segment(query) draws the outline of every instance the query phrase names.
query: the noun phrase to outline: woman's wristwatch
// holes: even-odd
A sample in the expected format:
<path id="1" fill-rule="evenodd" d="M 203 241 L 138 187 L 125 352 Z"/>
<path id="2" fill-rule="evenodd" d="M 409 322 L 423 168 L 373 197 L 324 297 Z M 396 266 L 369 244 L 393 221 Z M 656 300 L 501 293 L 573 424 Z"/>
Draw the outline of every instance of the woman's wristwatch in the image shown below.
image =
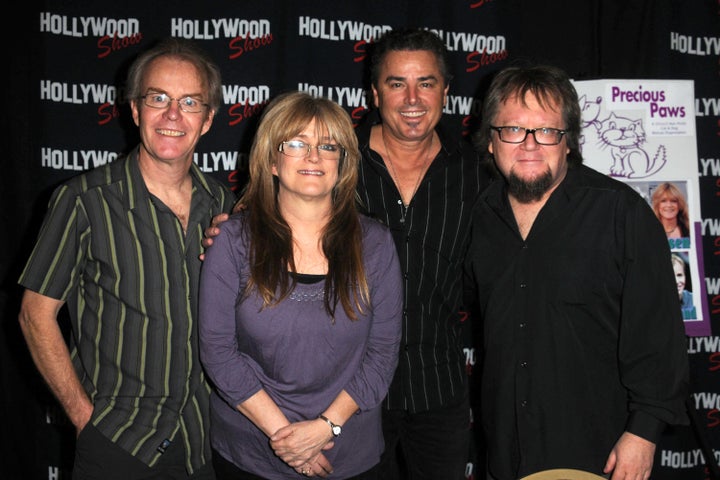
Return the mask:
<path id="1" fill-rule="evenodd" d="M 330 426 L 333 436 L 338 437 L 342 432 L 342 428 L 341 426 L 334 423 L 326 417 L 324 415 L 320 414 L 317 418 L 324 420 Z"/>

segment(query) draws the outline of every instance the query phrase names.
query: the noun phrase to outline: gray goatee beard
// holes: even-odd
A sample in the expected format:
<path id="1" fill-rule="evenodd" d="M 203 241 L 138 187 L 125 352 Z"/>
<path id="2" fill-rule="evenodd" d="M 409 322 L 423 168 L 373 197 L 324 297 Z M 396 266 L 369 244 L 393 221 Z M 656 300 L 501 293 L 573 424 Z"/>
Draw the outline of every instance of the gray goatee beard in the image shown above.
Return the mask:
<path id="1" fill-rule="evenodd" d="M 529 203 L 541 200 L 544 194 L 549 190 L 552 185 L 553 179 L 549 169 L 544 174 L 529 181 L 519 178 L 515 173 L 511 171 L 507 179 L 508 185 L 508 193 L 521 203 Z"/>

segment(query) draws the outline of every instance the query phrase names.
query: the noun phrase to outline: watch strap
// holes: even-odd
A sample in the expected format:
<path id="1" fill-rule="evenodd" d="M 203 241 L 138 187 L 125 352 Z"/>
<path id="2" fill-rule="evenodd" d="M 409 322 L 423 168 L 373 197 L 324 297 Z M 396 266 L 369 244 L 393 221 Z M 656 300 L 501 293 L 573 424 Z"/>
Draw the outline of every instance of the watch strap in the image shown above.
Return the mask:
<path id="1" fill-rule="evenodd" d="M 324 421 L 330 426 L 332 434 L 336 437 L 340 435 L 342 429 L 341 426 L 334 423 L 332 421 L 322 414 L 321 413 L 318 417 L 318 418 L 323 420 Z"/>

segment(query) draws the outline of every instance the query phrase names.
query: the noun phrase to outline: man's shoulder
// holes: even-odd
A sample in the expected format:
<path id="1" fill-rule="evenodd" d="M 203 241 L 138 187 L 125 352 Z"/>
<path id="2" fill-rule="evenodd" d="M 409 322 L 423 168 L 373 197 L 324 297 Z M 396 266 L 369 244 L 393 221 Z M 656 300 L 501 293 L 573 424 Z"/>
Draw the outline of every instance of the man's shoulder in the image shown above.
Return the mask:
<path id="1" fill-rule="evenodd" d="M 473 164 L 475 164 L 481 160 L 478 151 L 474 147 L 471 142 L 464 138 L 459 138 L 454 143 L 454 148 L 460 155 L 463 162 L 470 162 Z"/>
<path id="2" fill-rule="evenodd" d="M 455 170 L 462 173 L 460 174 L 478 185 L 479 192 L 485 190 L 486 187 L 490 185 L 497 175 L 496 171 L 491 163 L 482 158 L 472 143 L 464 137 L 460 137 L 455 139 L 453 143 L 443 145 L 447 152 L 448 164 L 451 167 L 456 166 Z"/>
<path id="3" fill-rule="evenodd" d="M 581 165 L 571 166 L 568 170 L 568 178 L 574 183 L 591 187 L 605 188 L 607 189 L 623 191 L 630 188 L 627 184 L 617 179 L 596 170 L 586 165 L 582 164 Z"/>
<path id="4" fill-rule="evenodd" d="M 470 140 L 459 132 L 452 129 L 445 123 L 441 122 L 435 128 L 435 132 L 441 144 L 443 150 L 452 157 L 456 158 L 465 163 L 469 162 L 473 164 L 479 160 L 479 155 Z"/>
<path id="5" fill-rule="evenodd" d="M 585 165 L 580 165 L 569 168 L 568 172 L 568 184 L 571 189 L 579 189 L 600 192 L 612 192 L 613 196 L 626 202 L 632 202 L 645 201 L 642 196 L 637 190 L 627 183 L 605 174 Z"/>
<path id="6" fill-rule="evenodd" d="M 234 195 L 227 185 L 216 178 L 203 172 L 194 162 L 191 167 L 191 173 L 206 189 L 214 194 L 221 193 L 225 195 Z"/>
<path id="7" fill-rule="evenodd" d="M 122 180 L 125 176 L 125 168 L 128 158 L 123 156 L 110 163 L 95 167 L 80 174 L 72 177 L 64 181 L 58 188 L 64 188 L 72 190 L 79 194 L 90 190 L 107 186 Z"/>

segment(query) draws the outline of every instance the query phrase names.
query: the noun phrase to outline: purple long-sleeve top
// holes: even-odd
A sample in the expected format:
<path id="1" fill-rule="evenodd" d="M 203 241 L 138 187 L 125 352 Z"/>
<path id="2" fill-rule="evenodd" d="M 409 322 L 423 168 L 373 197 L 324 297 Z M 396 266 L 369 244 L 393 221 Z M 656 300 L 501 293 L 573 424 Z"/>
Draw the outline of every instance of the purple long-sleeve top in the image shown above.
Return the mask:
<path id="1" fill-rule="evenodd" d="M 244 298 L 242 293 L 249 277 L 248 238 L 243 212 L 234 215 L 222 225 L 221 231 L 206 254 L 200 282 L 200 356 L 207 373 L 215 387 L 211 400 L 211 442 L 215 450 L 243 470 L 271 479 L 298 478 L 298 474 L 273 453 L 266 435 L 237 410 L 236 406 L 262 389 L 272 398 L 290 422 L 314 419 L 327 408 L 343 389 L 359 404 L 359 411 L 344 424 L 342 435 L 334 439 L 334 448 L 324 452 L 335 469 L 330 478 L 344 478 L 359 474 L 377 464 L 384 446 L 381 427 L 380 407 L 397 365 L 401 331 L 402 289 L 400 268 L 392 237 L 388 229 L 377 221 L 361 216 L 364 266 L 369 286 L 371 304 L 356 321 L 349 320 L 341 305 L 336 309 L 334 323 L 324 308 L 324 280 L 317 283 L 298 283 L 293 292 L 280 304 L 262 309 L 262 301 L 255 292 Z"/>

